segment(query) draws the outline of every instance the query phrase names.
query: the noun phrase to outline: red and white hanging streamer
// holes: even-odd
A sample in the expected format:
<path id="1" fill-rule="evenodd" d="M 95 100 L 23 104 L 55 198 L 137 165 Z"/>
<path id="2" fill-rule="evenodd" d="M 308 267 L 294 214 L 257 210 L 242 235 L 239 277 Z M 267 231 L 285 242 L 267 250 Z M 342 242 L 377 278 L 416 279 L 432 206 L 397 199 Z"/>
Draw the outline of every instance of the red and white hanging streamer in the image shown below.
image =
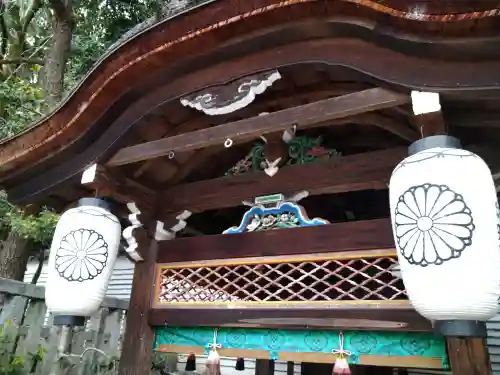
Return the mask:
<path id="1" fill-rule="evenodd" d="M 350 375 L 351 373 L 348 362 L 348 357 L 353 354 L 349 351 L 344 349 L 344 337 L 342 331 L 339 334 L 339 349 L 332 350 L 332 353 L 337 355 L 333 370 L 333 374 L 339 374 Z"/>

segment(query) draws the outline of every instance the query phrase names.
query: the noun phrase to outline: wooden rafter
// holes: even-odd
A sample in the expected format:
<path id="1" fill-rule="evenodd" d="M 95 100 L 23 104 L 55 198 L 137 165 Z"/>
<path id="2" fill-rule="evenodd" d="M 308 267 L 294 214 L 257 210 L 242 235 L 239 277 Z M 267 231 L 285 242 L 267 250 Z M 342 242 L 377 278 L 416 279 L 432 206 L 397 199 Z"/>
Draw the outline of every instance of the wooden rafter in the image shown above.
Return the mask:
<path id="1" fill-rule="evenodd" d="M 248 141 L 261 135 L 286 129 L 295 124 L 301 129 L 324 125 L 327 121 L 344 118 L 362 113 L 396 106 L 407 103 L 410 99 L 408 95 L 397 93 L 380 88 L 375 88 L 300 106 L 287 109 L 269 114 L 265 116 L 259 116 L 189 133 L 123 148 L 119 151 L 107 162 L 107 166 L 118 166 L 167 155 L 171 151 L 176 152 L 194 150 L 224 143 L 227 138 L 231 139 L 235 143 Z"/>
<path id="2" fill-rule="evenodd" d="M 115 171 L 110 171 L 101 165 L 97 165 L 95 174 L 92 180 L 88 181 L 82 181 L 83 185 L 91 188 L 98 194 L 113 197 L 117 202 L 124 203 L 134 202 L 147 209 L 151 209 L 156 206 L 156 199 L 157 195 L 154 191 L 131 179 L 121 175 Z"/>

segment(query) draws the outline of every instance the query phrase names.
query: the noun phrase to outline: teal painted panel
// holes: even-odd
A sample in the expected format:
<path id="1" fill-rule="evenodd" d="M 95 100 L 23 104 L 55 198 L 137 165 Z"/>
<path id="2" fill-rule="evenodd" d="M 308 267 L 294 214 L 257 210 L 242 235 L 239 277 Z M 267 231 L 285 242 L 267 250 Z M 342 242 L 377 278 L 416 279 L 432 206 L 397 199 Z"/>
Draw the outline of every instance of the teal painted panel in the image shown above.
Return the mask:
<path id="1" fill-rule="evenodd" d="M 217 343 L 228 349 L 266 350 L 270 352 L 270 359 L 278 359 L 278 352 L 309 352 L 330 353 L 335 349 L 339 349 L 339 331 L 321 331 L 237 328 L 219 328 L 217 335 Z M 361 331 L 343 331 L 344 337 L 344 349 L 349 351 L 353 354 L 349 357 L 349 362 L 354 364 L 359 363 L 359 356 L 363 354 L 372 355 L 395 356 L 415 356 L 440 358 L 446 370 L 448 365 L 445 342 L 442 337 L 436 337 L 430 333 Z M 156 331 L 156 340 L 155 347 L 164 344 L 190 346 L 203 346 L 208 351 L 209 346 L 213 341 L 214 329 L 205 327 L 158 327 Z"/>

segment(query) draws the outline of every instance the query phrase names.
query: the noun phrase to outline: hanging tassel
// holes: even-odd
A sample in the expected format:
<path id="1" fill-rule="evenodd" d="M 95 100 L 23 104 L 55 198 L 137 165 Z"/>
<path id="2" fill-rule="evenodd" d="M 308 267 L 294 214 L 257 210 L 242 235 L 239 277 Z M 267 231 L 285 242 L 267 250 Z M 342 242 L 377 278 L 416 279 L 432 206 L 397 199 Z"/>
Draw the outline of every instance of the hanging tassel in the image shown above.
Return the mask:
<path id="1" fill-rule="evenodd" d="M 206 361 L 206 366 L 205 370 L 204 375 L 221 375 L 220 368 L 220 357 L 217 350 L 223 346 L 221 344 L 217 344 L 217 329 L 214 329 L 213 343 L 208 344 L 210 351 L 209 355 Z"/>
<path id="2" fill-rule="evenodd" d="M 218 352 L 215 350 L 211 350 L 206 362 L 206 368 L 204 374 L 205 375 L 221 375 L 220 370 L 220 358 Z"/>
<path id="3" fill-rule="evenodd" d="M 347 359 L 343 354 L 342 354 L 337 357 L 337 358 L 335 362 L 333 370 L 333 374 L 343 374 L 350 375 L 351 373 Z"/>
<path id="4" fill-rule="evenodd" d="M 186 362 L 185 371 L 195 371 L 196 369 L 196 357 L 192 352 L 188 357 Z"/>
<path id="5" fill-rule="evenodd" d="M 244 358 L 240 357 L 238 359 L 237 357 L 235 368 L 236 371 L 244 371 L 245 369 L 245 367 Z"/>
<path id="6" fill-rule="evenodd" d="M 348 362 L 348 357 L 352 354 L 350 351 L 344 350 L 344 339 L 342 331 L 339 334 L 339 350 L 332 350 L 332 354 L 338 354 L 333 368 L 333 375 L 339 374 L 350 375 L 351 373 Z"/>

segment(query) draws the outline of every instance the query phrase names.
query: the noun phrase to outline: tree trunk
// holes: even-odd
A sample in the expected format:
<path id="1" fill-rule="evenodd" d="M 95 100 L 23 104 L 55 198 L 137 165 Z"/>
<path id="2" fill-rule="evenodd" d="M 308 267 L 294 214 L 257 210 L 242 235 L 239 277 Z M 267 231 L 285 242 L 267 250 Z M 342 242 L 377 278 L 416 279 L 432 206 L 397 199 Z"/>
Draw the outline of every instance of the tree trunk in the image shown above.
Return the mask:
<path id="1" fill-rule="evenodd" d="M 46 99 L 50 107 L 54 107 L 62 98 L 64 90 L 64 78 L 65 68 L 71 45 L 72 35 L 72 0 L 50 0 L 49 2 L 54 12 L 52 43 L 47 53 L 44 67 L 45 75 L 44 84 Z"/>
<path id="2" fill-rule="evenodd" d="M 5 240 L 0 245 L 0 277 L 5 278 L 23 281 L 24 276 L 29 256 L 30 241 L 25 239 L 14 232 L 12 230 Z"/>

